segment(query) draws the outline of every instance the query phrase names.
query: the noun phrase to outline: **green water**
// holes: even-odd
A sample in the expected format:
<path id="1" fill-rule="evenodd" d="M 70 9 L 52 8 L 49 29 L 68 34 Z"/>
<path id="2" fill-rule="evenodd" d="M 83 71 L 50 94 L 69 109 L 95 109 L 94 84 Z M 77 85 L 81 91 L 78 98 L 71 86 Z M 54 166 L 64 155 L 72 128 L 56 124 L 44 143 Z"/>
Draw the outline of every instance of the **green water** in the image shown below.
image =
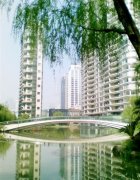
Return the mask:
<path id="1" fill-rule="evenodd" d="M 50 136 L 47 135 L 37 131 L 30 132 L 31 137 L 35 137 L 39 136 L 45 139 L 49 138 L 51 139 L 57 136 L 56 140 L 63 138 L 62 139 L 62 143 L 52 143 L 44 142 L 44 143 L 20 141 L 13 141 L 5 140 L 1 137 L 0 144 L 0 180 L 132 180 L 136 180 L 140 179 L 140 159 L 130 159 L 119 157 L 114 157 L 112 150 L 115 144 L 120 144 L 121 142 L 95 143 L 64 143 L 63 140 L 66 138 L 68 142 L 70 139 L 85 138 L 93 138 L 97 136 L 112 134 L 114 130 L 108 128 L 104 128 L 91 126 L 83 126 L 73 130 L 68 130 L 68 128 L 60 128 L 63 133 L 57 130 L 52 129 L 52 136 L 50 130 L 49 132 Z M 29 131 L 25 132 L 21 132 L 22 136 L 26 134 L 29 138 Z M 65 136 L 62 137 L 62 133 Z M 60 137 L 58 137 L 60 132 Z"/>

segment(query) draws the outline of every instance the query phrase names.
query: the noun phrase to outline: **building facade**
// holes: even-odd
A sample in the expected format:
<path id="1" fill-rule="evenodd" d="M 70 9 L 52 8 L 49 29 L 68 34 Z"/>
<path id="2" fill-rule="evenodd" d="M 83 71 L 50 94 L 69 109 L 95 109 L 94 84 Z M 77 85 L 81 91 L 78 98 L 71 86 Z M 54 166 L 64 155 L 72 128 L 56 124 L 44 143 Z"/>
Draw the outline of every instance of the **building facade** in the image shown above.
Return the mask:
<path id="1" fill-rule="evenodd" d="M 66 102 L 65 97 L 66 99 L 66 77 L 62 77 L 61 82 L 61 109 L 65 109 L 66 107 Z"/>
<path id="2" fill-rule="evenodd" d="M 28 33 L 24 33 L 22 40 L 21 56 L 20 75 L 20 81 L 19 100 L 19 115 L 23 114 L 27 114 L 31 117 L 38 117 L 41 115 L 42 107 L 42 94 L 43 66 L 42 45 L 38 40 L 38 42 L 36 47 L 32 48 L 31 46 L 32 40 L 29 34 Z"/>
<path id="3" fill-rule="evenodd" d="M 113 114 L 120 114 L 128 103 L 130 97 L 134 96 L 136 92 L 135 77 L 134 69 L 137 62 L 137 55 L 135 51 L 127 37 L 128 36 L 124 36 L 120 41 L 114 41 L 106 50 L 106 54 L 102 63 L 100 63 L 99 58 L 96 52 L 88 58 L 85 59 L 82 65 L 82 108 L 85 115 L 92 115 Z M 108 15 L 108 21 L 116 23 L 117 17 L 112 15 Z M 128 1 L 128 5 L 131 11 L 134 9 L 130 6 L 134 5 Z M 134 17 L 135 15 L 133 12 L 132 14 Z"/>
<path id="4" fill-rule="evenodd" d="M 81 65 L 71 65 L 71 66 L 68 73 L 65 78 L 65 85 L 64 89 L 65 93 L 65 108 L 68 109 L 81 109 Z"/>

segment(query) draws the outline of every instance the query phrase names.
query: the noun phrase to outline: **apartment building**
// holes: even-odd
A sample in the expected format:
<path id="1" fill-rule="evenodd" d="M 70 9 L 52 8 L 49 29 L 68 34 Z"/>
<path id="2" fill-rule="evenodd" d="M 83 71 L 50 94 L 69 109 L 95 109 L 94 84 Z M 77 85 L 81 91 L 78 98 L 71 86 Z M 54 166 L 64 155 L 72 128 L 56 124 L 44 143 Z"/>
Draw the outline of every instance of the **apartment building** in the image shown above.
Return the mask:
<path id="1" fill-rule="evenodd" d="M 63 105 L 63 108 L 68 109 L 81 109 L 81 65 L 71 65 L 68 73 L 64 78 L 63 76 L 61 87 L 61 103 L 65 104 L 65 108 Z"/>
<path id="2" fill-rule="evenodd" d="M 120 114 L 128 103 L 129 98 L 136 94 L 135 78 L 134 67 L 137 62 L 137 55 L 135 51 L 127 37 L 128 36 L 124 36 L 121 40 L 117 41 L 117 39 L 106 50 L 106 54 L 103 62 L 100 62 L 96 52 L 88 58 L 85 59 L 82 65 L 82 108 L 85 115 L 91 115 L 114 114 Z M 108 21 L 116 23 L 117 19 L 115 16 L 108 16 Z M 131 11 L 133 10 L 133 4 L 128 0 L 128 5 Z M 134 16 L 136 15 L 133 13 L 131 14 Z"/>
<path id="3" fill-rule="evenodd" d="M 42 79 L 43 73 L 43 67 L 42 69 L 43 64 L 42 45 L 38 40 L 38 42 L 36 47 L 31 47 L 32 40 L 29 33 L 24 33 L 22 40 L 21 55 L 20 75 L 20 81 L 19 100 L 19 115 L 27 113 L 30 117 L 38 117 L 41 115 L 42 107 L 42 85 L 43 77 Z"/>

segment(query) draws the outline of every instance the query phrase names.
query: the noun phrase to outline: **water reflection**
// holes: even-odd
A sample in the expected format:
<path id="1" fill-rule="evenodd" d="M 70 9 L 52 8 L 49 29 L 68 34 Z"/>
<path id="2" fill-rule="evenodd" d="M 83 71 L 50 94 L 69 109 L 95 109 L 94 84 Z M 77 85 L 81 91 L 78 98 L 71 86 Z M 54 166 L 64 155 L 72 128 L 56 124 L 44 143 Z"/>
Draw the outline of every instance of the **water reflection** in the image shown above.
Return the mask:
<path id="1" fill-rule="evenodd" d="M 125 179 L 125 175 L 122 172 L 123 167 L 121 165 L 121 160 L 114 157 L 112 153 L 112 150 L 113 146 L 108 144 L 109 145 L 103 144 L 84 144 L 83 147 L 83 172 L 82 170 L 83 178 L 81 179 L 85 180 L 92 179 L 104 179 L 113 180 L 117 179 L 117 180 L 121 179 Z"/>
<path id="2" fill-rule="evenodd" d="M 61 164 L 60 168 L 61 176 L 62 179 L 71 180 L 81 180 L 82 176 L 81 177 L 82 167 L 82 145 L 80 144 L 63 144 L 60 150 L 60 155 L 61 161 L 60 166 Z"/>
<path id="3" fill-rule="evenodd" d="M 5 156 L 6 156 L 11 158 L 0 158 L 0 164 L 3 164 L 0 171 L 0 179 L 8 180 L 12 180 L 12 178 L 18 180 L 22 179 L 35 180 L 44 180 L 48 179 L 53 180 L 104 180 L 109 179 L 107 180 L 133 179 L 135 180 L 140 178 L 139 161 L 124 161 L 124 159 L 113 156 L 112 150 L 113 146 L 112 144 L 93 144 L 89 143 L 79 144 L 54 144 L 50 143 L 40 144 L 31 143 L 27 142 L 18 141 L 14 142 L 16 147 L 11 146 Z M 4 170 L 7 169 L 7 172 L 12 170 L 11 175 L 10 177 L 3 174 L 2 170 L 6 171 Z M 13 164 L 12 169 L 10 169 L 9 162 L 12 158 Z M 10 154 L 14 150 L 12 148 L 16 149 L 16 153 Z"/>
<path id="4" fill-rule="evenodd" d="M 5 155 L 9 148 L 10 148 L 11 144 L 11 142 L 7 141 L 6 142 L 3 138 L 0 142 L 0 155 Z"/>
<path id="5" fill-rule="evenodd" d="M 118 131 L 117 129 L 105 127 L 97 124 L 86 124 L 88 123 L 84 124 L 84 123 L 80 125 L 80 137 L 83 138 L 91 138 L 103 136 L 113 134 L 118 132 Z"/>
<path id="6" fill-rule="evenodd" d="M 38 128 L 20 130 L 19 132 L 14 132 L 15 135 L 18 135 L 26 137 L 41 139 L 54 140 L 69 140 L 85 138 L 92 138 L 97 137 L 114 134 L 114 133 L 118 133 L 118 130 L 113 128 L 104 127 L 99 125 L 89 124 L 83 124 L 77 125 L 71 124 L 73 125 L 65 126 L 50 126 L 36 127 Z"/>
<path id="7" fill-rule="evenodd" d="M 120 157 L 114 156 L 112 150 L 114 146 L 114 143 L 83 143 L 79 144 L 73 143 L 68 144 L 54 143 L 34 143 L 22 141 L 14 141 L 11 146 L 7 147 L 10 149 L 5 149 L 6 154 L 0 154 L 0 179 L 5 180 L 48 180 L 110 180 L 136 180 L 140 179 L 140 162 L 137 157 L 137 161 L 132 158 L 126 156 L 124 157 Z M 86 128 L 85 125 L 80 133 L 84 137 L 92 137 L 96 134 L 97 136 L 101 134 L 101 129 L 93 128 Z M 104 134 L 108 129 L 102 129 Z M 3 145 L 0 141 L 0 147 Z"/>
<path id="8" fill-rule="evenodd" d="M 23 142 L 19 142 L 18 140 L 17 145 L 17 149 L 16 166 L 16 178 L 17 180 L 22 179 L 33 179 L 37 180 L 40 179 L 40 147 L 41 149 L 40 145 L 36 144 L 34 144 Z"/>
<path id="9" fill-rule="evenodd" d="M 48 144 L 50 143 L 42 144 L 34 144 L 26 142 L 19 142 L 18 140 L 17 144 L 16 171 L 16 178 L 17 180 L 25 178 L 28 179 L 32 179 L 36 180 L 43 179 L 52 179 L 56 180 L 61 179 L 72 180 L 81 180 L 82 161 L 81 150 L 82 150 L 81 145 L 69 144 Z"/>

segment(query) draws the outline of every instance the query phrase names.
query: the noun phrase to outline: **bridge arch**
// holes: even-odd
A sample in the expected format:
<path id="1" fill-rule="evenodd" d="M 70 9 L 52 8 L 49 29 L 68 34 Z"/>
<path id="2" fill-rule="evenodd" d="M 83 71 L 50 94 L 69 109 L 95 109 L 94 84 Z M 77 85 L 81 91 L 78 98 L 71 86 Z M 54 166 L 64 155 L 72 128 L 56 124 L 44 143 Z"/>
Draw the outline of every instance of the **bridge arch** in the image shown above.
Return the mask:
<path id="1" fill-rule="evenodd" d="M 27 122 L 28 121 L 20 122 L 20 123 L 18 122 L 14 124 L 8 124 L 3 127 L 3 131 L 10 131 L 20 129 L 25 129 L 23 128 L 34 126 L 46 124 L 52 124 L 69 123 L 78 123 L 76 124 L 83 123 L 94 124 L 110 127 L 118 129 L 125 127 L 127 124 L 127 123 L 115 121 L 106 120 L 94 119 L 76 119 L 72 118 L 74 119 L 55 119 L 47 120 L 49 119 L 45 120 L 39 119 Z"/>

